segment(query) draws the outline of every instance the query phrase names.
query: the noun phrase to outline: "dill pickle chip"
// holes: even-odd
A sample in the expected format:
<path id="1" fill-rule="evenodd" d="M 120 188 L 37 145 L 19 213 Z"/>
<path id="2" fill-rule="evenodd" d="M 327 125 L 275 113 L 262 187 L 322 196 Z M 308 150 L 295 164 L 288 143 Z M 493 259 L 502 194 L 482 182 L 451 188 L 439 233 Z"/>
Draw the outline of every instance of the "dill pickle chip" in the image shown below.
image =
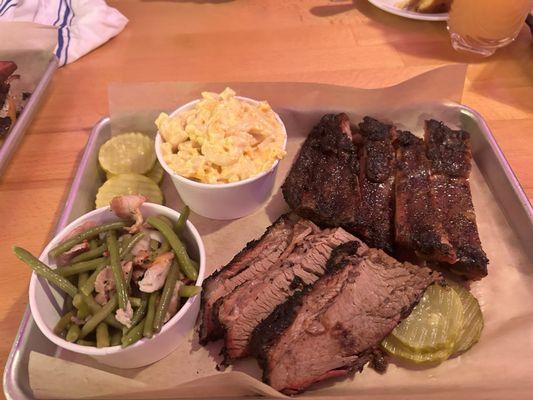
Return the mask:
<path id="1" fill-rule="evenodd" d="M 138 174 L 119 174 L 106 181 L 98 190 L 96 198 L 96 206 L 97 208 L 109 205 L 109 204 L 113 197 L 122 195 L 139 194 L 147 197 L 148 201 L 153 203 L 162 204 L 163 200 L 163 195 L 159 186 L 146 176 Z"/>
<path id="2" fill-rule="evenodd" d="M 100 165 L 105 172 L 115 175 L 129 173 L 145 174 L 152 169 L 156 160 L 154 141 L 149 137 L 141 133 L 124 133 L 111 138 L 100 147 L 98 158 Z"/>
<path id="3" fill-rule="evenodd" d="M 392 335 L 388 335 L 381 343 L 381 347 L 389 354 L 400 359 L 418 364 L 436 364 L 447 360 L 452 353 L 452 349 L 449 348 L 427 352 L 415 351 L 407 347 Z"/>
<path id="4" fill-rule="evenodd" d="M 479 339 L 484 326 L 484 322 L 482 312 L 479 304 L 476 298 L 464 287 L 456 283 L 451 283 L 450 285 L 458 294 L 461 300 L 463 308 L 463 323 L 461 331 L 458 338 L 455 343 L 454 349 L 454 353 L 462 353 L 466 351 L 476 343 Z"/>
<path id="5" fill-rule="evenodd" d="M 163 178 L 164 174 L 164 170 L 158 161 L 156 161 L 154 165 L 150 171 L 144 175 L 151 179 L 157 184 L 159 184 Z"/>
<path id="6" fill-rule="evenodd" d="M 437 350 L 452 349 L 461 331 L 463 323 L 463 307 L 460 297 L 455 290 L 448 286 L 442 286 L 437 283 L 428 287 L 419 303 L 416 305 L 410 315 L 399 324 L 391 333 L 394 337 L 406 347 L 416 352 L 431 352 Z"/>

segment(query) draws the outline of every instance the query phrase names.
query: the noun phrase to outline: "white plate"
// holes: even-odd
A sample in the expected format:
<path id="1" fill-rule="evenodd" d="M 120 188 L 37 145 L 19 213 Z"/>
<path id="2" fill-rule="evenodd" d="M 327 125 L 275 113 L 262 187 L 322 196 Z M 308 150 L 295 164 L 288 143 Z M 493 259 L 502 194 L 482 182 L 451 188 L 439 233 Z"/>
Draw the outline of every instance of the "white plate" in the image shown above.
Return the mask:
<path id="1" fill-rule="evenodd" d="M 433 14 L 429 13 L 421 13 L 408 10 L 401 8 L 398 4 L 403 0 L 367 0 L 372 4 L 377 7 L 387 12 L 400 16 L 412 19 L 430 21 L 446 21 L 448 18 L 448 13 L 437 13 Z"/>

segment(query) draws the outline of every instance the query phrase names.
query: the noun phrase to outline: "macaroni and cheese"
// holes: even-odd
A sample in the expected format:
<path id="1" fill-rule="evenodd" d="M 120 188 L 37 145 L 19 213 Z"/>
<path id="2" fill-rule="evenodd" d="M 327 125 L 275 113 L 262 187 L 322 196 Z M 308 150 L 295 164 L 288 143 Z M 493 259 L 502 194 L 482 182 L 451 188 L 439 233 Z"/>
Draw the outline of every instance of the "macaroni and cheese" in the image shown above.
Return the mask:
<path id="1" fill-rule="evenodd" d="M 181 176 L 201 182 L 213 184 L 235 182 L 255 176 L 271 168 L 274 162 L 284 157 L 285 153 L 284 148 L 286 133 L 269 104 L 265 101 L 252 104 L 235 97 L 235 92 L 227 87 L 221 94 L 204 92 L 200 101 L 192 108 L 172 117 L 162 112 L 155 122 L 162 138 L 161 153 L 164 160 L 172 170 Z"/>

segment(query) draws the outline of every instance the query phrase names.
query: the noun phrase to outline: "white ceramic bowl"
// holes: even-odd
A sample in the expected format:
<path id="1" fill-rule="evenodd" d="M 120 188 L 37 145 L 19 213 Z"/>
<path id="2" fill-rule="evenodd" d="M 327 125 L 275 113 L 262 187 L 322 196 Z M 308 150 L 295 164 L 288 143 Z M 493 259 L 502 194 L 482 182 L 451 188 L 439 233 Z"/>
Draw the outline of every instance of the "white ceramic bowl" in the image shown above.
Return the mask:
<path id="1" fill-rule="evenodd" d="M 156 155 L 161 165 L 170 176 L 183 202 L 199 215 L 214 219 L 225 220 L 239 218 L 251 214 L 267 201 L 272 192 L 279 161 L 275 161 L 270 169 L 250 178 L 238 182 L 218 184 L 211 184 L 201 183 L 181 176 L 174 172 L 162 158 L 161 148 L 162 139 L 158 131 L 155 142 Z M 194 100 L 182 106 L 170 114 L 171 118 L 194 107 L 201 100 Z M 287 136 L 286 129 L 279 115 L 275 113 L 276 117 L 282 128 L 285 135 L 284 149 L 286 148 Z M 236 96 L 239 100 L 253 104 L 257 104 L 260 102 L 246 97 Z"/>
<path id="2" fill-rule="evenodd" d="M 190 297 L 177 313 L 162 327 L 161 331 L 150 339 L 143 339 L 124 349 L 119 346 L 104 348 L 87 347 L 68 342 L 52 332 L 53 328 L 59 319 L 63 303 L 63 293 L 51 285 L 45 280 L 34 273 L 31 278 L 29 290 L 29 299 L 32 315 L 39 328 L 47 338 L 60 347 L 73 352 L 87 355 L 104 364 L 120 368 L 134 368 L 150 364 L 164 357 L 173 351 L 184 337 L 193 329 L 199 309 L 200 301 L 200 296 Z M 118 219 L 108 206 L 90 212 L 75 220 L 61 231 L 46 247 L 40 256 L 40 260 L 50 266 L 55 267 L 48 258 L 48 252 L 62 241 L 65 236 L 77 226 L 87 221 L 92 220 L 101 223 L 111 222 Z M 188 221 L 183 236 L 192 259 L 199 260 L 199 274 L 196 285 L 201 285 L 205 274 L 205 249 L 201 238 L 195 227 Z M 163 215 L 174 221 L 178 219 L 179 213 L 167 207 L 151 203 L 146 203 L 140 208 L 144 216 Z"/>

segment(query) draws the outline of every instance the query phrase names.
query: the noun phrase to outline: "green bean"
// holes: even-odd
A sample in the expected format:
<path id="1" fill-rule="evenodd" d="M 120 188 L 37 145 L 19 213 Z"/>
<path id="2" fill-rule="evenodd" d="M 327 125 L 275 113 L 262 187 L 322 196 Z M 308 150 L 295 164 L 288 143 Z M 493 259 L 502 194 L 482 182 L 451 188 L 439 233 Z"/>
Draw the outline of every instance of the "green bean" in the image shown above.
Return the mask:
<path id="1" fill-rule="evenodd" d="M 148 294 L 146 293 L 142 293 L 142 297 L 139 300 L 139 304 L 132 317 L 131 322 L 132 326 L 136 325 L 145 317 L 147 309 L 148 303 Z M 130 331 L 132 329 L 130 328 L 128 329 L 127 329 L 126 333 Z M 130 301 L 132 301 L 132 299 L 134 298 L 130 297 Z M 133 306 L 133 302 L 132 302 L 132 306 Z"/>
<path id="2" fill-rule="evenodd" d="M 161 214 L 157 216 L 157 218 L 164 222 L 172 229 L 174 228 L 174 226 L 172 222 L 169 218 Z"/>
<path id="3" fill-rule="evenodd" d="M 63 312 L 68 312 L 73 310 L 72 297 L 69 295 L 67 295 L 66 294 L 63 308 Z"/>
<path id="4" fill-rule="evenodd" d="M 81 319 L 85 319 L 87 316 L 91 314 L 91 309 L 83 299 L 82 295 L 79 293 L 75 295 L 73 299 L 73 303 L 74 307 L 78 310 L 77 317 Z"/>
<path id="5" fill-rule="evenodd" d="M 174 292 L 176 284 L 178 277 L 178 268 L 177 263 L 173 262 L 167 275 L 160 300 L 158 305 L 156 308 L 154 317 L 153 326 L 155 332 L 159 332 L 163 326 L 164 322 L 163 322 L 167 312 L 173 292 Z"/>
<path id="6" fill-rule="evenodd" d="M 81 340 L 77 340 L 76 344 L 84 346 L 94 347 L 97 344 L 93 341 L 92 341 L 80 339 Z"/>
<path id="7" fill-rule="evenodd" d="M 147 218 L 147 223 L 159 230 L 168 241 L 174 251 L 181 269 L 186 276 L 191 280 L 196 281 L 198 274 L 188 255 L 185 247 L 174 231 L 165 223 L 156 217 L 151 216 Z"/>
<path id="8" fill-rule="evenodd" d="M 129 297 L 129 299 L 131 306 L 135 308 L 140 307 L 141 303 L 142 303 L 142 299 L 138 297 Z"/>
<path id="9" fill-rule="evenodd" d="M 93 249 L 91 249 L 72 258 L 71 262 L 72 264 L 84 261 L 92 260 L 93 259 L 99 257 L 104 253 L 107 248 L 105 244 L 101 244 L 103 245 L 97 247 Z"/>
<path id="10" fill-rule="evenodd" d="M 94 227 L 93 227 L 65 241 L 54 248 L 49 252 L 49 257 L 56 257 L 66 251 L 70 250 L 74 245 L 78 244 L 84 240 L 93 238 L 97 236 L 103 232 L 113 231 L 127 226 L 125 222 L 121 221 L 117 222 L 109 223 Z"/>
<path id="11" fill-rule="evenodd" d="M 120 253 L 122 253 L 123 249 L 128 245 L 132 238 L 132 235 L 130 234 L 125 234 L 121 236 L 119 241 L 118 241 Z"/>
<path id="12" fill-rule="evenodd" d="M 121 344 L 121 340 L 123 335 L 122 332 L 123 331 L 115 330 L 111 336 L 110 341 L 110 346 L 116 346 Z"/>
<path id="13" fill-rule="evenodd" d="M 79 337 L 81 332 L 79 326 L 75 324 L 72 324 L 69 328 L 66 335 L 66 340 L 69 342 L 75 342 Z"/>
<path id="14" fill-rule="evenodd" d="M 83 294 L 88 296 L 92 293 L 94 289 L 94 285 L 98 275 L 105 267 L 105 265 L 101 265 L 96 268 L 96 269 L 89 277 L 80 290 Z"/>
<path id="15" fill-rule="evenodd" d="M 80 290 L 83 286 L 89 277 L 89 273 L 87 272 L 82 272 L 84 273 L 80 273 L 78 277 L 78 283 L 77 281 L 78 290 Z"/>
<path id="16" fill-rule="evenodd" d="M 180 215 L 176 224 L 175 228 L 176 232 L 181 233 L 181 231 L 185 228 L 187 219 L 188 219 L 190 213 L 190 209 L 186 204 L 182 210 L 181 209 Z"/>
<path id="17" fill-rule="evenodd" d="M 74 297 L 78 291 L 74 285 L 65 278 L 59 275 L 53 270 L 39 260 L 26 250 L 14 245 L 13 250 L 16 256 L 32 268 L 37 275 L 41 276 L 58 287 L 72 297 Z"/>
<path id="18" fill-rule="evenodd" d="M 111 267 L 114 277 L 119 308 L 125 310 L 127 305 L 128 299 L 128 295 L 125 284 L 124 275 L 121 267 L 118 250 L 117 240 L 116 236 L 116 232 L 111 230 L 107 232 L 106 241 L 109 253 Z"/>
<path id="19" fill-rule="evenodd" d="M 91 295 L 86 295 L 82 293 L 83 298 L 84 302 L 88 305 L 93 315 L 100 311 L 102 307 L 99 305 Z M 120 329 L 122 328 L 122 324 L 119 323 L 113 315 L 108 315 L 104 320 L 104 322 L 108 324 L 110 326 Z"/>
<path id="20" fill-rule="evenodd" d="M 86 322 L 82 328 L 80 337 L 83 339 L 85 337 L 95 329 L 96 329 L 97 325 L 106 319 L 106 317 L 110 316 L 116 308 L 118 303 L 117 296 L 115 295 L 97 312 Z"/>
<path id="21" fill-rule="evenodd" d="M 74 311 L 69 311 L 59 319 L 59 320 L 56 324 L 53 329 L 53 332 L 57 335 L 58 335 L 66 329 L 71 323 L 71 319 L 74 315 Z"/>
<path id="22" fill-rule="evenodd" d="M 110 339 L 108 327 L 103 321 L 102 323 L 98 324 L 97 328 L 96 329 L 96 347 L 101 348 L 110 346 Z"/>
<path id="23" fill-rule="evenodd" d="M 126 246 L 122 248 L 120 254 L 120 258 L 124 258 L 132 251 L 134 247 L 145 235 L 145 233 L 141 232 L 139 232 L 133 236 Z"/>
<path id="24" fill-rule="evenodd" d="M 89 249 L 92 250 L 93 250 L 99 247 L 99 244 L 97 239 L 95 238 L 89 240 Z"/>
<path id="25" fill-rule="evenodd" d="M 188 285 L 183 285 L 179 288 L 179 292 L 178 292 L 180 297 L 192 297 L 196 295 L 201 292 L 201 288 L 200 286 Z"/>
<path id="26" fill-rule="evenodd" d="M 154 239 L 150 239 L 150 249 L 153 251 L 157 250 L 159 246 L 159 242 L 158 241 Z"/>
<path id="27" fill-rule="evenodd" d="M 84 272 L 95 270 L 98 266 L 103 265 L 105 266 L 108 262 L 108 260 L 105 256 L 100 258 L 97 258 L 92 260 L 79 262 L 79 263 L 67 265 L 68 266 L 61 267 L 56 270 L 58 274 L 64 277 L 68 277 Z"/>
<path id="28" fill-rule="evenodd" d="M 143 331 L 145 324 L 145 319 L 142 320 L 142 321 L 132 328 L 130 329 L 128 333 L 123 336 L 121 341 L 122 343 L 122 347 L 124 348 L 131 345 L 141 339 L 143 335 Z"/>
<path id="29" fill-rule="evenodd" d="M 158 291 L 150 293 L 148 303 L 147 311 L 145 321 L 145 325 L 143 331 L 143 336 L 149 338 L 153 337 L 153 324 L 155 313 L 156 306 L 158 302 L 159 292 Z"/>

